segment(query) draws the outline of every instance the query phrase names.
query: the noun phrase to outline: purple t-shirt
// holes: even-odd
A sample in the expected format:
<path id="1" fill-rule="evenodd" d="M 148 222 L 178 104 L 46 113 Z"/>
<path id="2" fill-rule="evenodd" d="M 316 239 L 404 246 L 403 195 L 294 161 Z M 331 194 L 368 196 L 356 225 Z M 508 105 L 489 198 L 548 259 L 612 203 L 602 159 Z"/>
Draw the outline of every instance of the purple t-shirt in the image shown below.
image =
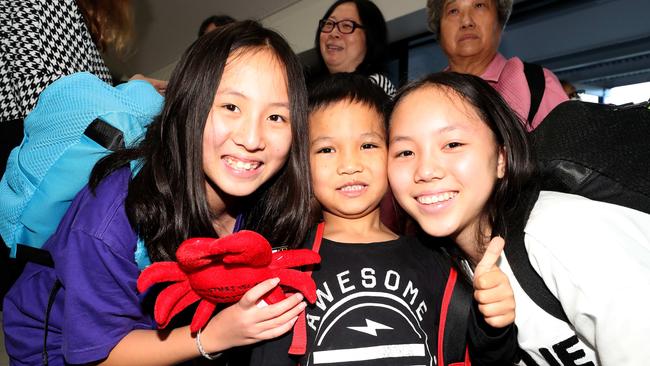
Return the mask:
<path id="1" fill-rule="evenodd" d="M 16 283 L 5 297 L 3 315 L 6 349 L 10 356 L 12 365 L 42 365 L 43 327 L 48 298 L 56 277 L 61 281 L 62 287 L 57 293 L 49 318 L 48 351 L 50 365 L 65 365 L 64 361 L 75 364 L 92 362 L 106 358 L 115 345 L 127 334 L 134 329 L 153 329 L 155 324 L 151 317 L 142 310 L 140 296 L 136 289 L 136 283 L 139 273 L 134 257 L 137 237 L 128 220 L 124 205 L 131 173 L 128 168 L 123 168 L 103 180 L 93 195 L 87 187 L 78 193 L 55 233 L 44 246 L 53 256 L 56 269 L 29 263 Z"/>

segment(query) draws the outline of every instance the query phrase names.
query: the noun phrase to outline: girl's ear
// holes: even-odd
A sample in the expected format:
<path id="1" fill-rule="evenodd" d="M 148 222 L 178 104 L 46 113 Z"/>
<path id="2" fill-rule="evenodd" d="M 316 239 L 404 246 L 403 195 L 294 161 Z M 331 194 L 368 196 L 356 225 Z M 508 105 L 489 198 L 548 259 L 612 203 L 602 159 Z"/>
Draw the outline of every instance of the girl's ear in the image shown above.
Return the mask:
<path id="1" fill-rule="evenodd" d="M 497 178 L 502 179 L 505 175 L 505 174 L 507 166 L 507 156 L 506 151 L 504 146 L 500 146 L 498 149 L 497 173 Z"/>

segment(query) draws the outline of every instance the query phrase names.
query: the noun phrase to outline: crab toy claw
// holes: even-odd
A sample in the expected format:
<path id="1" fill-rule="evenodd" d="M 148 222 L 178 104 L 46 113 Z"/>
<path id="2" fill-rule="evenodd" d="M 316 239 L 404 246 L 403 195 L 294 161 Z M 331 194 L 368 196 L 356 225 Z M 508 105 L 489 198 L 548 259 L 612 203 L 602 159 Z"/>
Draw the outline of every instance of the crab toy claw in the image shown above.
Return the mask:
<path id="1" fill-rule="evenodd" d="M 286 250 L 272 254 L 271 244 L 262 236 L 252 231 L 243 230 L 222 238 L 194 238 L 184 241 L 177 250 L 176 255 L 178 262 L 157 262 L 145 269 L 137 280 L 138 291 L 143 292 L 156 283 L 174 282 L 158 294 L 154 310 L 154 317 L 159 327 L 164 328 L 174 316 L 191 304 L 200 301 L 191 323 L 190 330 L 195 332 L 202 328 L 210 318 L 218 303 L 232 303 L 238 301 L 246 291 L 264 280 L 275 277 L 280 278 L 280 285 L 264 297 L 265 303 L 274 303 L 285 298 L 283 288 L 291 288 L 301 292 L 310 304 L 316 300 L 316 289 L 314 281 L 308 274 L 292 268 L 320 263 L 320 255 L 308 249 Z"/>

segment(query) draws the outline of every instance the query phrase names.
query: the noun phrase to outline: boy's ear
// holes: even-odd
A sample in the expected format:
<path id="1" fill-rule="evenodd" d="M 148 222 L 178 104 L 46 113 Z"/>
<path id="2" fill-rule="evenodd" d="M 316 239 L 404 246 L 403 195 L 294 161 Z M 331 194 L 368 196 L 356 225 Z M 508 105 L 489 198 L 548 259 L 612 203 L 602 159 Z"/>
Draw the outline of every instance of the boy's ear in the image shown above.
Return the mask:
<path id="1" fill-rule="evenodd" d="M 497 178 L 502 179 L 505 175 L 505 174 L 507 166 L 507 160 L 506 147 L 502 146 L 498 148 L 497 174 Z"/>

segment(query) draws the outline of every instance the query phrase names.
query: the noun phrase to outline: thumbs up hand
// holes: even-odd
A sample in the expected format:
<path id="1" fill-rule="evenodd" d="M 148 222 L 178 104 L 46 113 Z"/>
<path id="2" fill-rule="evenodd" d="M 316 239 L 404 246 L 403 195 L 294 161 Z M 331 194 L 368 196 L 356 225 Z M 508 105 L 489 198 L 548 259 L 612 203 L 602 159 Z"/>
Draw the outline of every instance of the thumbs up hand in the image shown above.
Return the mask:
<path id="1" fill-rule="evenodd" d="M 491 326 L 497 328 L 502 328 L 514 322 L 515 316 L 515 303 L 513 291 L 507 276 L 499 268 L 496 264 L 503 250 L 505 243 L 501 237 L 495 237 L 490 242 L 483 257 L 476 267 L 474 273 L 474 297 L 478 304 L 479 311 L 483 314 L 486 322 Z"/>

